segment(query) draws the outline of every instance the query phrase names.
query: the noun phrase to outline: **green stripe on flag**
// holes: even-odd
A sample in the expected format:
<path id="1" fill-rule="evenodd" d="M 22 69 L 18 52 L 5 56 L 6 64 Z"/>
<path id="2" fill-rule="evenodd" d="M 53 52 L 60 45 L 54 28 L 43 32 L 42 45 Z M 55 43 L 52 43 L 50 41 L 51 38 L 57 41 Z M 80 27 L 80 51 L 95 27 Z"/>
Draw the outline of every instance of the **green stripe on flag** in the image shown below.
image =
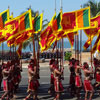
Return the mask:
<path id="1" fill-rule="evenodd" d="M 60 14 L 62 13 L 59 13 L 57 17 L 57 22 L 58 30 L 61 29 L 61 23 L 60 25 L 61 21 L 61 15 Z"/>
<path id="2" fill-rule="evenodd" d="M 83 11 L 83 23 L 84 27 L 88 27 L 89 25 L 89 17 L 88 13 L 89 15 L 89 10 L 87 9 Z"/>
<path id="3" fill-rule="evenodd" d="M 25 14 L 25 29 L 30 28 L 29 16 L 29 13 Z"/>
<path id="4" fill-rule="evenodd" d="M 35 18 L 35 24 L 34 25 L 35 31 L 39 31 L 40 27 L 40 18 L 42 17 L 38 16 Z"/>
<path id="5" fill-rule="evenodd" d="M 4 25 L 7 20 L 7 12 L 6 12 L 2 14 L 3 25 L 4 27 Z"/>

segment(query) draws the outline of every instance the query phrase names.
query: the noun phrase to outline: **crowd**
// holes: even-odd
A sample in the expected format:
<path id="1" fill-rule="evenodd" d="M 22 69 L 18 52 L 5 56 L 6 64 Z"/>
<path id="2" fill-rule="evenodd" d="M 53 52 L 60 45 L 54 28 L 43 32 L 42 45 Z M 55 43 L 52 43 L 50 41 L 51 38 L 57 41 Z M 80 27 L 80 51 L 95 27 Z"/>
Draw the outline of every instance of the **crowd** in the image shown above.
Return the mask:
<path id="1" fill-rule="evenodd" d="M 94 92 L 96 89 L 100 89 L 97 87 L 100 87 L 100 62 L 99 60 L 95 58 L 93 62 L 93 66 L 89 67 L 88 63 L 86 62 L 85 62 L 82 64 L 77 60 L 73 58 L 69 60 L 69 68 L 70 72 L 69 81 L 69 85 L 67 89 L 66 89 L 70 94 L 72 96 L 76 96 L 77 98 L 77 100 L 81 100 L 81 90 L 83 89 L 85 92 L 85 100 L 92 100 Z M 15 96 L 19 86 L 19 84 L 21 80 L 21 75 L 22 67 L 19 59 L 12 59 L 14 60 L 10 60 L 6 63 L 2 63 L 2 66 L 0 66 L 0 90 L 1 88 L 1 83 L 3 79 L 3 87 L 4 93 L 1 97 L 0 100 L 4 100 L 5 97 L 6 99 L 7 100 L 11 100 Z M 54 94 L 54 100 L 60 100 L 61 96 L 62 96 L 61 94 L 64 90 L 62 82 L 63 78 L 63 75 L 64 67 L 60 65 L 59 67 L 59 61 L 54 59 L 51 59 L 49 63 L 51 73 L 50 86 L 47 93 Z M 29 100 L 32 96 L 33 100 L 39 100 L 37 95 L 38 93 L 38 89 L 40 85 L 39 80 L 38 82 L 39 76 L 39 63 L 36 63 L 36 60 L 32 59 L 30 59 L 28 67 L 28 87 L 27 91 L 28 95 L 26 96 L 24 100 Z M 92 83 L 93 78 L 95 81 L 94 85 L 93 83 L 92 85 L 93 81 Z M 100 90 L 98 90 L 98 94 L 100 95 Z M 82 80 L 82 78 L 84 74 L 84 80 Z M 83 75 L 82 74 L 82 73 L 83 70 Z"/>

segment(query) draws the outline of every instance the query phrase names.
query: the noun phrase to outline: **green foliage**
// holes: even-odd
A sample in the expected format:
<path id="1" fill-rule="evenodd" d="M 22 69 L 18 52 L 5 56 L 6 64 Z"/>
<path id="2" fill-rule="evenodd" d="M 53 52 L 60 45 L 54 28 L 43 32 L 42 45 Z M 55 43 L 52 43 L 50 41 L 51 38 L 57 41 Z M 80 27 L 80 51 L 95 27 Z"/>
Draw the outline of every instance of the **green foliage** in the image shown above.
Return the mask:
<path id="1" fill-rule="evenodd" d="M 88 2 L 84 4 L 83 3 L 83 8 L 89 6 L 90 6 L 91 13 L 91 17 L 95 17 L 96 15 L 100 14 L 100 1 L 98 2 L 97 2 L 94 0 L 88 0 Z"/>
<path id="2" fill-rule="evenodd" d="M 71 52 L 66 52 L 65 55 L 65 60 L 69 60 L 71 58 L 72 54 Z"/>

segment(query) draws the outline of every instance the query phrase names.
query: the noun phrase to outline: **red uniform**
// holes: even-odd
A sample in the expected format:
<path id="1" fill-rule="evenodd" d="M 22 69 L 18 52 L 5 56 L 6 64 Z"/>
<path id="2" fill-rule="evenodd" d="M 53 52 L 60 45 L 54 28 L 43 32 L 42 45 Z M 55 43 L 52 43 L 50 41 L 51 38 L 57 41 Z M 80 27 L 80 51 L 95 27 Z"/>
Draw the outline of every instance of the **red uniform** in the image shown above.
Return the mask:
<path id="1" fill-rule="evenodd" d="M 63 92 L 64 89 L 62 83 L 60 82 L 62 81 L 57 78 L 59 77 L 53 79 L 56 79 L 54 80 L 55 92 Z"/>
<path id="2" fill-rule="evenodd" d="M 84 85 L 85 91 L 93 91 L 93 88 L 90 81 L 88 80 L 84 80 Z"/>
<path id="3" fill-rule="evenodd" d="M 96 73 L 96 82 L 99 83 L 100 83 L 100 74 L 98 73 Z"/>
<path id="4" fill-rule="evenodd" d="M 33 80 L 30 81 L 29 79 L 28 88 L 28 92 L 31 91 L 36 91 L 38 88 L 38 84 L 36 79 L 35 81 Z"/>
<path id="5" fill-rule="evenodd" d="M 28 81 L 28 93 L 29 91 L 36 91 L 38 89 L 39 86 L 39 83 L 38 81 L 36 75 L 32 77 L 35 77 L 33 79 L 31 78 L 31 79 L 29 79 L 29 81 Z M 28 66 L 28 69 L 29 69 L 31 70 L 34 71 L 34 69 L 33 66 L 31 65 Z M 35 78 L 35 79 L 34 79 Z"/>
<path id="6" fill-rule="evenodd" d="M 79 75 L 76 75 L 75 80 L 75 84 L 77 87 L 81 87 L 81 80 Z"/>

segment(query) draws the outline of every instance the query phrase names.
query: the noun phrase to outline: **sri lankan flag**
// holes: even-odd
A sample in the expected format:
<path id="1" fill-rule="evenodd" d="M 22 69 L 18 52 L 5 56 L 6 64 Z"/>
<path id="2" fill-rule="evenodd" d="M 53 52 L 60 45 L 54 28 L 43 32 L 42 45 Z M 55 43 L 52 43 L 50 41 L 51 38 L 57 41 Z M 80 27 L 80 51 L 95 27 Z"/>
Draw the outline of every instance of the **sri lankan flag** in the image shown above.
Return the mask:
<path id="1" fill-rule="evenodd" d="M 97 49 L 97 46 L 99 42 L 100 38 L 100 33 L 97 38 L 93 47 L 91 51 L 92 51 L 93 54 Z"/>
<path id="2" fill-rule="evenodd" d="M 51 23 L 53 31 L 61 31 L 62 29 L 61 25 L 62 15 L 62 9 L 56 18 L 56 14 L 55 12 L 54 18 Z"/>
<path id="3" fill-rule="evenodd" d="M 19 16 L 15 18 L 13 18 L 13 19 L 9 21 L 5 24 L 4 35 L 8 41 L 9 40 L 12 39 L 12 38 L 17 36 L 17 35 L 27 31 L 29 31 L 33 29 L 32 22 L 31 10 L 29 10 Z"/>
<path id="4" fill-rule="evenodd" d="M 62 28 L 65 32 L 66 30 L 66 33 L 72 32 L 76 32 L 78 30 L 82 29 L 86 29 L 90 27 L 90 7 L 86 7 L 88 8 L 85 8 L 71 12 L 67 12 L 62 15 L 61 26 L 62 24 Z"/>
<path id="5" fill-rule="evenodd" d="M 89 29 L 84 29 L 84 31 L 88 38 L 89 36 L 90 38 L 90 35 L 96 36 L 96 34 L 97 36 L 100 28 L 100 23 L 99 19 L 100 21 L 100 16 L 96 16 L 96 17 L 91 18 L 91 25 Z"/>
<path id="6" fill-rule="evenodd" d="M 17 48 L 17 53 L 20 59 L 21 56 L 22 50 L 22 48 L 23 44 L 21 43 L 20 42 L 18 49 Z"/>
<path id="7" fill-rule="evenodd" d="M 97 48 L 97 50 L 100 54 L 100 40 L 99 40 Z"/>
<path id="8" fill-rule="evenodd" d="M 92 36 L 94 35 L 90 36 L 86 42 L 83 47 L 85 50 L 90 46 L 94 36 Z"/>
<path id="9" fill-rule="evenodd" d="M 72 33 L 68 33 L 67 36 L 68 39 L 72 48 L 74 45 L 74 37 L 77 33 L 78 35 L 78 32 L 70 32 Z"/>
<path id="10" fill-rule="evenodd" d="M 1 13 L 0 14 L 0 30 L 2 30 L 4 28 L 5 24 L 5 23 L 9 18 L 9 9 L 6 10 Z"/>
<path id="11" fill-rule="evenodd" d="M 90 7 L 86 7 L 88 8 L 79 9 L 81 10 L 76 11 L 76 24 L 78 29 L 85 29 L 90 28 Z"/>
<path id="12" fill-rule="evenodd" d="M 36 33 L 40 32 L 42 29 L 42 25 L 43 17 L 43 13 L 41 14 L 40 15 L 35 17 L 35 18 L 32 19 L 33 28 L 33 32 Z"/>

